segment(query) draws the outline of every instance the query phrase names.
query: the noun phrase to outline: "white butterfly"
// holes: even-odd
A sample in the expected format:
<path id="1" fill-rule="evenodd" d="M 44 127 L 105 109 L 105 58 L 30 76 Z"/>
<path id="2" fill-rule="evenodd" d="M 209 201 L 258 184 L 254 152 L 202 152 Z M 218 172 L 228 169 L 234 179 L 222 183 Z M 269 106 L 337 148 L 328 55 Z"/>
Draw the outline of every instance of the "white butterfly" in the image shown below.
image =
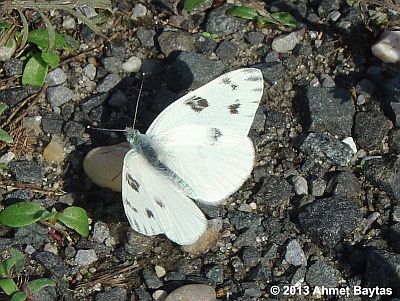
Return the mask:
<path id="1" fill-rule="evenodd" d="M 132 148 L 125 156 L 122 177 L 122 198 L 126 215 L 133 229 L 145 235 L 165 234 L 169 239 L 181 245 L 189 245 L 195 242 L 205 231 L 208 221 L 193 200 L 209 204 L 217 204 L 239 189 L 252 172 L 255 154 L 253 144 L 247 136 L 263 93 L 263 79 L 261 71 L 252 67 L 230 72 L 189 93 L 168 106 L 154 121 L 144 135 L 132 128 L 127 128 L 127 138 Z"/>

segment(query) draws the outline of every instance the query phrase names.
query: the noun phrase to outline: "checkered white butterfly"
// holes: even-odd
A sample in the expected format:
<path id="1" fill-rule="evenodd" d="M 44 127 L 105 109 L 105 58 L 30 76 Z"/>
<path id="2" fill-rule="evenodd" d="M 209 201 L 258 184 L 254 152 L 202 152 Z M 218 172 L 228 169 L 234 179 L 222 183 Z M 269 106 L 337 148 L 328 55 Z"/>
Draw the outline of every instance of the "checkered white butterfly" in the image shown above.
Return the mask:
<path id="1" fill-rule="evenodd" d="M 122 198 L 126 215 L 133 229 L 145 235 L 165 234 L 169 239 L 181 245 L 189 245 L 195 242 L 205 231 L 208 221 L 193 200 L 207 204 L 217 204 L 239 189 L 252 172 L 255 153 L 252 142 L 247 136 L 263 93 L 263 78 L 260 70 L 253 68 L 246 68 L 227 73 L 180 98 L 165 109 L 155 120 L 144 135 L 132 128 L 127 128 L 127 139 L 132 149 L 125 155 L 122 176 Z"/>

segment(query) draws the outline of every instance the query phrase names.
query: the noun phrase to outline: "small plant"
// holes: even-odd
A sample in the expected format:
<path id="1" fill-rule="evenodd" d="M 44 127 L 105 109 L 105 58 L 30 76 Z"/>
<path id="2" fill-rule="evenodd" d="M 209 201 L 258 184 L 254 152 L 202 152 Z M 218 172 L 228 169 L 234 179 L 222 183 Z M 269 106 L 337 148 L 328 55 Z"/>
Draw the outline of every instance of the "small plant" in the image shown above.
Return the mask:
<path id="1" fill-rule="evenodd" d="M 56 32 L 54 32 L 55 36 L 52 46 L 50 43 L 49 33 L 47 30 L 37 29 L 28 32 L 26 42 L 36 46 L 38 50 L 29 51 L 21 60 L 27 60 L 23 73 L 22 80 L 22 85 L 43 86 L 49 67 L 54 68 L 58 66 L 59 62 L 58 50 L 73 50 L 78 48 L 78 42 L 68 35 L 62 35 Z M 16 43 L 20 44 L 23 43 L 23 33 L 19 32 L 9 32 L 13 25 L 6 23 L 0 23 L 0 29 L 3 29 L 2 39 L 7 38 L 3 42 L 8 49 L 16 49 Z M 7 28 L 7 32 L 3 30 Z"/>
<path id="2" fill-rule="evenodd" d="M 297 26 L 297 21 L 293 16 L 288 13 L 284 12 L 267 13 L 265 12 L 262 16 L 256 9 L 246 6 L 235 6 L 226 11 L 229 15 L 246 19 L 254 21 L 257 25 L 257 26 L 261 27 L 268 23 L 274 24 L 280 26 L 284 26 L 296 28 Z"/>
<path id="3" fill-rule="evenodd" d="M 88 217 L 86 211 L 82 208 L 74 206 L 68 207 L 61 212 L 58 212 L 53 208 L 51 212 L 47 211 L 44 207 L 37 203 L 31 202 L 20 202 L 9 206 L 0 212 L 0 223 L 10 227 L 21 227 L 29 225 L 39 221 L 40 222 L 47 222 L 55 226 L 58 220 L 67 227 L 73 229 L 82 236 L 87 237 L 89 233 Z"/>
<path id="4" fill-rule="evenodd" d="M 20 289 L 16 283 L 12 278 L 15 277 L 15 273 L 22 271 L 24 264 L 25 258 L 23 253 L 16 249 L 12 248 L 9 251 L 10 257 L 0 262 L 0 288 L 9 296 L 11 296 L 11 301 L 17 301 L 32 300 L 32 295 L 45 287 L 52 286 L 56 286 L 55 282 L 49 279 L 45 278 L 41 278 L 33 280 L 23 284 Z"/>
<path id="5" fill-rule="evenodd" d="M 11 143 L 13 143 L 13 139 L 9 134 L 9 133 L 5 131 L 6 130 L 0 128 L 0 141 L 10 144 Z M 1 102 L 0 103 L 0 117 L 2 116 L 4 112 L 8 107 L 5 103 Z"/>
<path id="6" fill-rule="evenodd" d="M 185 0 L 184 3 L 184 8 L 187 12 L 191 13 L 197 6 L 203 5 L 210 0 Z"/>

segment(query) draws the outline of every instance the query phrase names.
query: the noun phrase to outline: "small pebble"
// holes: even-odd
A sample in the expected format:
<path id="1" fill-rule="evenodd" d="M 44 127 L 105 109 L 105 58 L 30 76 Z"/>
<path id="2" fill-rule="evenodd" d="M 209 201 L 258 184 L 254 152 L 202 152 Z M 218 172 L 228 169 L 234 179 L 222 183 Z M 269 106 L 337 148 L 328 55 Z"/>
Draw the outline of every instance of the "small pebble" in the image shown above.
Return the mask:
<path id="1" fill-rule="evenodd" d="M 125 62 L 121 65 L 122 69 L 126 72 L 131 73 L 135 73 L 139 71 L 141 67 L 141 63 L 142 65 L 140 58 L 136 57 L 137 56 L 132 56 Z"/>
<path id="2" fill-rule="evenodd" d="M 285 259 L 288 263 L 293 265 L 296 266 L 305 265 L 307 264 L 307 260 L 306 256 L 299 243 L 297 240 L 291 240 L 288 244 L 286 248 Z"/>
<path id="3" fill-rule="evenodd" d="M 84 266 L 88 266 L 98 260 L 98 258 L 95 251 L 93 249 L 85 250 L 81 250 L 83 249 L 79 250 L 78 250 L 75 257 L 75 261 L 77 265 Z"/>
<path id="4" fill-rule="evenodd" d="M 62 27 L 66 29 L 75 29 L 76 25 L 76 22 L 74 18 L 68 16 L 64 18 L 62 23 Z"/>
<path id="5" fill-rule="evenodd" d="M 48 73 L 46 77 L 46 83 L 47 83 L 49 87 L 60 85 L 66 82 L 67 78 L 67 76 L 63 69 L 61 68 L 56 68 Z"/>
<path id="6" fill-rule="evenodd" d="M 132 10 L 132 14 L 131 19 L 136 20 L 137 20 L 146 16 L 147 12 L 147 8 L 143 5 L 139 3 L 134 6 Z"/>
<path id="7" fill-rule="evenodd" d="M 281 35 L 275 38 L 272 42 L 272 49 L 277 52 L 280 53 L 286 53 L 294 49 L 294 48 L 301 40 L 305 32 L 304 28 L 299 30 L 285 35 Z"/>
<path id="8" fill-rule="evenodd" d="M 155 267 L 155 271 L 158 278 L 161 278 L 166 275 L 166 270 L 161 266 L 156 265 Z"/>
<path id="9" fill-rule="evenodd" d="M 108 225 L 105 223 L 101 221 L 99 221 L 94 224 L 93 235 L 93 239 L 99 243 L 103 243 L 109 236 L 110 235 Z"/>
<path id="10" fill-rule="evenodd" d="M 122 78 L 118 75 L 114 74 L 110 74 L 101 80 L 96 89 L 97 92 L 108 92 L 121 81 Z"/>
<path id="11" fill-rule="evenodd" d="M 86 77 L 91 80 L 94 80 L 96 75 L 96 67 L 92 64 L 88 64 L 83 68 L 83 72 Z"/>
<path id="12" fill-rule="evenodd" d="M 376 44 L 371 47 L 372 53 L 379 59 L 384 62 L 389 63 L 396 63 L 400 61 L 400 31 L 384 31 L 381 35 L 379 40 Z"/>
<path id="13" fill-rule="evenodd" d="M 58 137 L 54 136 L 53 136 L 51 141 L 50 142 L 45 148 L 43 152 L 43 156 L 46 161 L 51 162 L 61 162 L 64 158 L 64 149 L 62 143 L 62 139 Z"/>
<path id="14" fill-rule="evenodd" d="M 62 85 L 58 85 L 60 86 L 49 87 L 46 92 L 46 97 L 48 101 L 53 108 L 55 107 L 59 107 L 61 106 L 72 99 L 74 95 L 73 91 L 67 87 L 66 87 Z"/>
<path id="15" fill-rule="evenodd" d="M 173 292 L 169 294 L 165 301 L 176 301 L 180 300 L 185 301 L 215 301 L 216 297 L 215 289 L 210 286 L 203 284 L 191 284 L 176 288 Z"/>
<path id="16" fill-rule="evenodd" d="M 152 295 L 153 299 L 156 301 L 164 301 L 167 296 L 167 292 L 163 290 L 156 290 Z"/>
<path id="17" fill-rule="evenodd" d="M 6 153 L 2 156 L 0 158 L 0 163 L 7 164 L 11 162 L 16 156 L 13 152 L 8 152 Z"/>
<path id="18" fill-rule="evenodd" d="M 299 176 L 295 176 L 291 178 L 293 186 L 296 195 L 304 195 L 308 194 L 308 187 L 307 180 L 303 177 Z"/>

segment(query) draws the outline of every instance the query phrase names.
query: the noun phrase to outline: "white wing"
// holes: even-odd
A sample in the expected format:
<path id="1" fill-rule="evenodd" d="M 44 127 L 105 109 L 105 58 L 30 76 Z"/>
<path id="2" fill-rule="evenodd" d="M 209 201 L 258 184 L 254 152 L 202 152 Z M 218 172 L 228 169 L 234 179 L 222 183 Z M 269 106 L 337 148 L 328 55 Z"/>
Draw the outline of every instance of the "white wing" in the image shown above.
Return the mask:
<path id="1" fill-rule="evenodd" d="M 247 136 L 263 93 L 263 78 L 260 70 L 252 68 L 238 70 L 225 74 L 202 87 L 188 94 L 176 101 L 164 110 L 156 119 L 146 133 L 151 139 L 159 160 L 179 176 L 186 183 L 191 187 L 192 193 L 185 191 L 190 197 L 206 203 L 218 203 L 240 188 L 253 169 L 254 157 L 254 148 L 250 140 Z"/>
<path id="2" fill-rule="evenodd" d="M 254 160 L 254 148 L 250 139 L 245 136 L 231 135 L 228 130 L 225 134 L 222 130 L 208 126 L 188 125 L 171 129 L 159 140 L 153 140 L 153 147 L 157 151 L 158 159 L 171 170 L 189 186 L 191 190 L 181 185 L 180 189 L 194 199 L 207 203 L 218 203 L 239 189 L 252 172 Z"/>
<path id="3" fill-rule="evenodd" d="M 172 128 L 190 124 L 197 125 L 208 125 L 223 131 L 229 130 L 236 135 L 241 136 L 247 136 L 263 93 L 263 78 L 260 70 L 253 68 L 246 68 L 230 72 L 221 76 L 207 84 L 189 93 L 176 101 L 169 106 L 156 118 L 145 134 L 152 136 L 166 136 L 162 134 Z"/>
<path id="4" fill-rule="evenodd" d="M 131 226 L 136 231 L 148 236 L 164 233 L 171 240 L 181 245 L 189 245 L 195 242 L 205 232 L 207 221 L 203 214 L 194 202 L 174 186 L 170 179 L 150 164 L 139 154 L 132 150 L 126 154 L 124 159 L 122 185 L 122 198 L 125 211 Z"/>

